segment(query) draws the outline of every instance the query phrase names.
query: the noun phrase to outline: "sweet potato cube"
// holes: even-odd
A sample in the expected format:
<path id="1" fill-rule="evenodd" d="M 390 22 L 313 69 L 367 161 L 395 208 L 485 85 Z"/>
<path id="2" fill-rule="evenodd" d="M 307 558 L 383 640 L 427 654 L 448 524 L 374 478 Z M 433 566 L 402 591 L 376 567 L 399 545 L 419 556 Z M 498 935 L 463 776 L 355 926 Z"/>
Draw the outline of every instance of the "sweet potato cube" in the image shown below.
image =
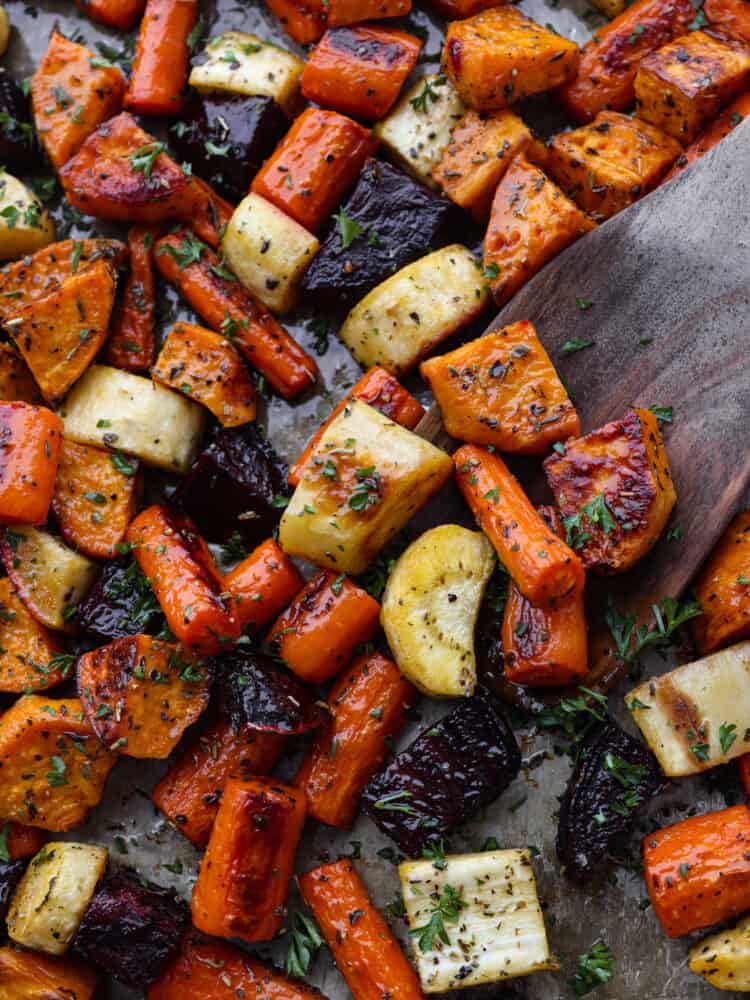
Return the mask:
<path id="1" fill-rule="evenodd" d="M 576 75 L 579 61 L 579 49 L 577 44 L 538 24 L 523 14 L 513 5 L 493 7 L 465 20 L 451 22 L 448 26 L 443 54 L 443 69 L 466 105 L 480 111 L 488 111 L 507 107 L 527 97 L 550 90 L 565 83 Z"/>
<path id="2" fill-rule="evenodd" d="M 695 594 L 703 609 L 703 614 L 694 620 L 692 628 L 696 644 L 701 655 L 707 655 L 750 636 L 750 510 L 744 510 L 736 515 L 704 564 L 694 584 Z"/>
<path id="3" fill-rule="evenodd" d="M 57 636 L 33 617 L 19 598 L 9 578 L 0 579 L 0 692 L 19 693 L 46 689 L 60 683 L 68 676 L 74 658 L 63 655 L 64 648 Z"/>
<path id="4" fill-rule="evenodd" d="M 510 111 L 499 111 L 488 115 L 469 109 L 453 129 L 450 142 L 432 173 L 433 178 L 447 196 L 471 214 L 477 222 L 486 222 L 489 216 L 494 193 L 506 170 L 517 154 L 534 147 L 536 142 L 529 128 L 518 115 Z"/>
<path id="5" fill-rule="evenodd" d="M 594 221 L 584 214 L 542 170 L 530 164 L 523 154 L 519 154 L 508 169 L 496 191 L 484 245 L 485 272 L 491 275 L 490 286 L 497 305 L 504 303 L 551 259 L 582 235 L 595 227 Z"/>
<path id="6" fill-rule="evenodd" d="M 613 421 L 578 439 L 566 442 L 563 454 L 553 453 L 544 462 L 545 473 L 558 507 L 564 516 L 570 542 L 578 552 L 586 568 L 605 574 L 619 573 L 629 569 L 653 547 L 666 524 L 677 500 L 666 451 L 656 416 L 650 410 L 632 409 L 620 420 Z"/>
<path id="7" fill-rule="evenodd" d="M 184 731 L 198 719 L 208 704 L 209 676 L 205 663 L 189 651 L 142 634 L 119 639 L 83 655 L 78 661 L 77 682 L 82 705 L 96 734 L 101 742 L 123 755 L 140 758 L 166 758 L 179 741 Z"/>
<path id="8" fill-rule="evenodd" d="M 750 115 L 750 92 L 745 92 L 735 99 L 724 110 L 698 137 L 694 142 L 690 144 L 678 158 L 669 173 L 663 178 L 662 183 L 666 183 L 703 156 L 718 144 Z"/>
<path id="9" fill-rule="evenodd" d="M 60 289 L 24 309 L 12 322 L 14 340 L 34 376 L 46 401 L 55 402 L 60 400 L 94 360 L 106 338 L 115 295 L 115 276 L 110 264 L 101 258 L 91 268 L 69 278 Z"/>
<path id="10" fill-rule="evenodd" d="M 726 38 L 722 39 L 703 31 L 695 31 L 678 39 L 642 60 L 635 81 L 636 110 L 638 117 L 654 124 L 684 144 L 689 144 L 730 99 L 750 86 L 750 49 L 741 43 Z"/>
<path id="11" fill-rule="evenodd" d="M 116 546 L 123 541 L 128 525 L 135 515 L 141 491 L 142 479 L 136 459 L 129 463 L 135 474 L 126 473 L 114 463 L 109 451 L 63 439 L 52 504 L 52 508 L 66 542 L 88 555 L 98 559 L 114 558 L 117 554 Z"/>
<path id="12" fill-rule="evenodd" d="M 63 425 L 59 416 L 44 407 L 38 407 L 19 401 L 0 403 L 0 524 L 43 524 L 46 520 L 54 489 L 54 483 L 61 447 Z"/>
<path id="13" fill-rule="evenodd" d="M 621 113 L 604 111 L 590 124 L 572 131 L 558 133 L 549 145 L 545 166 L 551 176 L 578 205 L 596 219 L 606 219 L 617 213 L 653 189 L 681 153 L 681 146 L 676 140 L 655 126 Z"/>
<path id="14" fill-rule="evenodd" d="M 202 404 L 212 412 L 223 426 L 231 427 L 250 422 L 255 419 L 256 405 L 255 390 L 248 370 L 235 347 L 224 337 L 206 328 L 191 324 L 177 323 L 169 331 L 152 372 L 152 378 Z"/>
<path id="15" fill-rule="evenodd" d="M 745 0 L 705 0 L 703 11 L 710 25 L 722 33 L 750 43 L 750 4 Z"/>
<path id="16" fill-rule="evenodd" d="M 70 41 L 54 30 L 47 49 L 31 81 L 31 99 L 36 131 L 50 160 L 58 171 L 74 155 L 88 136 L 103 122 L 115 115 L 121 110 L 125 91 L 125 78 L 117 67 L 93 66 L 96 54 L 84 46 Z"/>
<path id="17" fill-rule="evenodd" d="M 412 0 L 331 0 L 325 5 L 327 12 L 327 22 L 330 27 L 353 24 L 368 20 L 377 20 L 383 18 L 401 17 L 409 13 L 412 7 Z"/>
<path id="18" fill-rule="evenodd" d="M 61 958 L 34 951 L 24 951 L 7 945 L 0 948 L 0 996 L 9 1000 L 83 1000 L 92 1000 L 96 986 L 97 977 L 94 969 L 68 957 Z"/>
<path id="19" fill-rule="evenodd" d="M 90 811 L 101 799 L 105 781 L 116 759 L 98 740 L 77 699 L 51 700 L 41 695 L 26 695 L 15 702 L 0 720 L 0 816 L 42 829 L 62 832 L 82 823 Z"/>
<path id="20" fill-rule="evenodd" d="M 422 363 L 419 371 L 429 382 L 442 413 L 445 426 L 449 434 L 459 440 L 477 444 L 492 445 L 504 452 L 523 454 L 545 454 L 554 443 L 580 434 L 580 423 L 574 406 L 531 322 L 522 321 L 489 333 L 451 352 Z"/>
<path id="21" fill-rule="evenodd" d="M 8 343 L 1 343 L 0 348 L 0 400 L 7 401 L 21 401 L 33 404 L 41 403 L 41 396 L 35 381 L 24 361 Z"/>

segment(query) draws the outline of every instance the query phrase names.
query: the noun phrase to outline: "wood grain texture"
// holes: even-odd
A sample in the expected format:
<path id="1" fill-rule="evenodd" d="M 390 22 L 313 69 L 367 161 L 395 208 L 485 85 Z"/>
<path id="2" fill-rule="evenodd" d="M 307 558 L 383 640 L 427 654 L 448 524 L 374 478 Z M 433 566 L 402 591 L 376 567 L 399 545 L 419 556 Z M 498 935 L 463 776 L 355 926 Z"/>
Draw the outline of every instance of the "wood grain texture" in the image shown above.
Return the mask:
<path id="1" fill-rule="evenodd" d="M 665 534 L 635 570 L 616 578 L 588 580 L 599 610 L 591 614 L 589 685 L 607 691 L 623 676 L 623 664 L 614 656 L 601 612 L 603 595 L 610 593 L 618 609 L 648 621 L 653 602 L 683 592 L 743 498 L 750 479 L 750 127 L 746 122 L 690 169 L 574 244 L 531 280 L 497 316 L 490 329 L 523 319 L 530 319 L 575 398 L 584 433 L 621 416 L 629 406 L 673 406 L 675 420 L 664 432 L 678 500 L 672 523 L 683 523 L 683 539 L 669 542 Z M 445 433 L 434 405 L 416 429 L 432 439 Z M 564 356 L 561 349 L 570 338 L 594 340 L 595 347 Z M 541 500 L 543 476 L 530 485 L 531 496 Z M 588 310 L 578 308 L 576 296 L 594 303 Z"/>

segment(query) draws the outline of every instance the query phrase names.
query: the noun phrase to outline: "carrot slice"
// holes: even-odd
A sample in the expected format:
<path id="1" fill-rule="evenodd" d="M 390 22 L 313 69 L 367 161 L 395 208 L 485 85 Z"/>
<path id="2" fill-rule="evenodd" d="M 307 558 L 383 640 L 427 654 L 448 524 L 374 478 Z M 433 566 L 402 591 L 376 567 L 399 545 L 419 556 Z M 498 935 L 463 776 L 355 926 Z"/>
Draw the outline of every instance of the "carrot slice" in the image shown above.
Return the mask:
<path id="1" fill-rule="evenodd" d="M 219 246 L 225 230 L 236 208 L 219 195 L 202 178 L 194 177 L 195 183 L 205 197 L 200 209 L 191 217 L 191 224 L 196 235 L 216 251 Z"/>
<path id="2" fill-rule="evenodd" d="M 142 13 L 145 5 L 145 0 L 76 0 L 77 6 L 90 18 L 112 27 L 128 30 L 133 27 Z"/>
<path id="3" fill-rule="evenodd" d="M 230 572 L 224 576 L 223 587 L 230 597 L 233 610 L 244 631 L 251 634 L 257 632 L 280 613 L 304 585 L 304 581 L 295 566 L 274 540 L 269 539 L 259 546 Z"/>
<path id="4" fill-rule="evenodd" d="M 14 1000 L 92 1000 L 96 986 L 97 975 L 94 969 L 68 957 L 60 958 L 38 952 L 24 951 L 8 946 L 0 947 L 0 979 L 3 997 Z"/>
<path id="5" fill-rule="evenodd" d="M 130 269 L 125 285 L 121 307 L 107 345 L 107 362 L 113 366 L 132 372 L 145 372 L 153 365 L 155 354 L 154 314 L 155 310 L 155 280 L 150 250 L 154 240 L 154 231 L 143 227 L 132 227 L 128 232 L 127 238 L 130 255 Z"/>
<path id="6" fill-rule="evenodd" d="M 125 107 L 136 113 L 147 115 L 177 115 L 183 107 L 182 92 L 186 79 L 189 54 L 189 38 L 198 18 L 198 0 L 147 0 L 145 11 L 141 22 L 131 76 L 125 98 Z"/>
<path id="7" fill-rule="evenodd" d="M 63 423 L 59 416 L 46 408 L 34 406 L 23 402 L 1 402 L 0 408 L 0 524 L 43 524 L 46 520 L 53 494 L 62 441 Z"/>
<path id="8" fill-rule="evenodd" d="M 265 0 L 270 11 L 276 15 L 286 32 L 297 42 L 302 45 L 306 45 L 316 41 L 324 34 L 326 22 L 326 0 Z"/>

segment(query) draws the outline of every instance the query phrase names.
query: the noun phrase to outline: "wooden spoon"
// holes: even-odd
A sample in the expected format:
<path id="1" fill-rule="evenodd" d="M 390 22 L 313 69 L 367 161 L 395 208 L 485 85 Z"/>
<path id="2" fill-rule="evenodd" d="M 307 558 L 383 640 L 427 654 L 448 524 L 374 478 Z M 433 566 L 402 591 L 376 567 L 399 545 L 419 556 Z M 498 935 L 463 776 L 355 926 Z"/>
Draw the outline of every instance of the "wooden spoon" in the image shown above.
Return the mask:
<path id="1" fill-rule="evenodd" d="M 635 613 L 639 622 L 649 620 L 654 602 L 683 592 L 741 502 L 750 482 L 750 126 L 746 122 L 686 172 L 578 241 L 535 276 L 496 317 L 489 330 L 523 319 L 531 320 L 575 399 L 584 433 L 622 415 L 630 406 L 673 406 L 674 422 L 666 427 L 665 437 L 678 498 L 672 522 L 682 525 L 682 539 L 669 541 L 665 534 L 634 570 L 619 577 L 595 579 L 598 596 L 608 592 L 622 614 Z M 601 600 L 598 614 L 590 618 L 590 674 L 586 685 L 605 692 L 629 669 L 617 656 L 605 625 Z M 446 434 L 435 403 L 416 429 L 423 436 L 444 443 Z M 566 356 L 561 347 L 573 337 L 594 341 L 595 346 Z M 516 686 L 505 683 L 505 695 L 516 701 L 528 701 Z M 539 496 L 541 472 L 530 492 Z"/>

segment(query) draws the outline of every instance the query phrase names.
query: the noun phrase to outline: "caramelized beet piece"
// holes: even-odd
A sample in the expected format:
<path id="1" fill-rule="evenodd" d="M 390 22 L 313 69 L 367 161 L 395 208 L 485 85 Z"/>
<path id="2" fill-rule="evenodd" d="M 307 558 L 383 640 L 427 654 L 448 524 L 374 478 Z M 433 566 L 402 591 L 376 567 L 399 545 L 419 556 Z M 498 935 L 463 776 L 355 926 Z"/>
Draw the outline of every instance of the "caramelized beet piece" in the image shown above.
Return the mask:
<path id="1" fill-rule="evenodd" d="M 615 723 L 609 722 L 592 732 L 584 745 L 561 802 L 557 839 L 557 854 L 567 876 L 575 880 L 586 879 L 600 874 L 605 869 L 616 838 L 630 829 L 641 805 L 663 789 L 665 782 L 655 759 L 646 746 L 623 731 Z"/>
<path id="2" fill-rule="evenodd" d="M 164 618 L 153 592 L 144 575 L 133 559 L 126 562 L 110 562 L 106 564 L 99 578 L 78 606 L 78 620 L 82 628 L 104 639 L 113 639 L 141 633 L 155 634 L 164 626 Z"/>
<path id="3" fill-rule="evenodd" d="M 86 911 L 74 941 L 74 949 L 83 958 L 102 967 L 116 980 L 135 989 L 146 990 L 154 982 L 177 947 L 188 920 L 187 906 L 172 891 L 150 885 L 146 887 L 132 871 L 120 870 L 105 881 L 95 895 Z"/>
<path id="4" fill-rule="evenodd" d="M 434 193 L 391 165 L 375 159 L 368 159 L 354 189 L 343 207 L 346 215 L 362 227 L 362 232 L 345 248 L 340 227 L 334 224 L 303 278 L 302 289 L 328 305 L 351 304 L 401 267 L 456 238 L 456 225 L 466 229 L 471 225 L 451 201 Z"/>
<path id="5" fill-rule="evenodd" d="M 35 168 L 41 164 L 42 157 L 33 126 L 29 100 L 24 95 L 19 84 L 4 68 L 0 68 L 0 163 L 4 164 L 13 174 L 18 175 Z"/>
<path id="6" fill-rule="evenodd" d="M 234 650 L 214 659 L 215 683 L 218 710 L 227 717 L 235 731 L 243 727 L 289 735 L 300 734 L 325 724 L 329 718 L 328 713 L 317 701 L 314 693 L 293 675 L 277 665 L 271 657 L 254 652 Z"/>
<path id="7" fill-rule="evenodd" d="M 171 499 L 192 517 L 208 541 L 221 542 L 238 530 L 246 544 L 253 547 L 269 537 L 280 520 L 282 510 L 273 503 L 276 496 L 289 494 L 286 480 L 287 470 L 267 441 L 252 423 L 242 427 L 220 430 L 195 462 L 188 475 Z"/>
<path id="8" fill-rule="evenodd" d="M 411 745 L 402 751 L 365 787 L 361 800 L 362 808 L 381 830 L 394 840 L 407 856 L 416 857 L 428 842 L 448 835 L 479 808 L 495 799 L 511 782 L 520 768 L 521 756 L 514 735 L 489 694 L 481 694 L 468 699 L 434 725 L 422 732 Z"/>
<path id="9" fill-rule="evenodd" d="M 0 921 L 4 919 L 7 913 L 11 899 L 26 869 L 28 863 L 28 859 L 6 862 L 0 862 Z"/>
<path id="10" fill-rule="evenodd" d="M 246 195 L 253 177 L 288 128 L 288 120 L 278 104 L 271 97 L 216 94 L 202 95 L 194 91 L 185 103 L 183 119 L 170 128 L 170 143 L 177 154 L 177 160 L 189 160 L 197 174 L 209 182 L 230 201 L 237 202 Z"/>

